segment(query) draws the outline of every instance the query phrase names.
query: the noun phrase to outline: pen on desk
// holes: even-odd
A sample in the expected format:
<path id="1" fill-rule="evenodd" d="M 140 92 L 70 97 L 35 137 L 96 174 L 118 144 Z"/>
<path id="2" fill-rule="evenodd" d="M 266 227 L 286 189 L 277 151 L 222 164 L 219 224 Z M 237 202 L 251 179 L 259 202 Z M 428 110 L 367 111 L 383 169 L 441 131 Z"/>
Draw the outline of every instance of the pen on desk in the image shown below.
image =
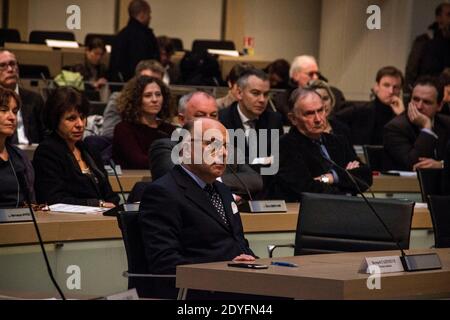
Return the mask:
<path id="1" fill-rule="evenodd" d="M 298 265 L 293 263 L 288 262 L 272 261 L 271 264 L 272 265 L 288 267 L 298 267 Z"/>

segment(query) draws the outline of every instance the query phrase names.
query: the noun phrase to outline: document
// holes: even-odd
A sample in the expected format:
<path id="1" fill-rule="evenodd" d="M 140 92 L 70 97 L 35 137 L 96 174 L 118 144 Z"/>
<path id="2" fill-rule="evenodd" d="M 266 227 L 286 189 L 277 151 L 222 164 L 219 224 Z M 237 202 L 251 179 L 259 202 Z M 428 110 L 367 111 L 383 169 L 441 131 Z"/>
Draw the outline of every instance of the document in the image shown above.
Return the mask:
<path id="1" fill-rule="evenodd" d="M 77 205 L 61 204 L 56 204 L 49 206 L 51 212 L 69 213 L 90 214 L 97 214 L 102 213 L 110 209 L 108 208 L 97 207 L 81 206 Z"/>

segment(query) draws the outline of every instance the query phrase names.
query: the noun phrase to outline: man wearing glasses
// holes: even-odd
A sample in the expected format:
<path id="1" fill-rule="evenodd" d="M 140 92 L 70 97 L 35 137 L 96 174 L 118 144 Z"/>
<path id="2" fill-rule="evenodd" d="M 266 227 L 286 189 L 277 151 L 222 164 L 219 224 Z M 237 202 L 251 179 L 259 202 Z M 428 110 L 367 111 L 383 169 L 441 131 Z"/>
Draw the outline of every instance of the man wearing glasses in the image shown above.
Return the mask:
<path id="1" fill-rule="evenodd" d="M 19 86 L 19 69 L 17 60 L 14 54 L 6 50 L 0 50 L 0 86 L 13 90 L 20 96 L 22 102 L 22 106 L 18 114 L 18 121 L 17 130 L 12 139 L 12 143 L 17 144 L 27 144 L 38 143 L 42 140 L 44 133 L 44 129 L 42 124 L 40 115 L 44 102 L 41 96 L 31 91 L 25 89 Z"/>
<path id="2" fill-rule="evenodd" d="M 254 261 L 254 255 L 244 236 L 241 219 L 232 195 L 228 188 L 216 180 L 225 172 L 228 143 L 228 134 L 224 126 L 216 120 L 209 118 L 200 118 L 185 124 L 182 144 L 181 165 L 177 165 L 168 173 L 148 186 L 142 198 L 140 208 L 140 222 L 146 256 L 149 267 L 148 272 L 154 274 L 175 274 L 176 265 L 232 260 L 237 261 Z M 155 285 L 155 295 L 160 295 L 163 290 L 175 289 L 174 283 L 166 280 L 165 285 Z"/>

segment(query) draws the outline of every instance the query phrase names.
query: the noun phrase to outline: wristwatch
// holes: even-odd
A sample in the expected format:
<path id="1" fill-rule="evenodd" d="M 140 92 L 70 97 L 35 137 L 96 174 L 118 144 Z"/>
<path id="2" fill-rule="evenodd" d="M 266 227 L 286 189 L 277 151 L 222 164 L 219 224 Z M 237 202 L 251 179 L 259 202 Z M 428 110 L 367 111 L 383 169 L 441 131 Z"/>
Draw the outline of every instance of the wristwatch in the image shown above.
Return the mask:
<path id="1" fill-rule="evenodd" d="M 329 184 L 330 182 L 330 180 L 328 176 L 326 175 L 322 175 L 320 176 L 320 180 L 322 183 Z"/>

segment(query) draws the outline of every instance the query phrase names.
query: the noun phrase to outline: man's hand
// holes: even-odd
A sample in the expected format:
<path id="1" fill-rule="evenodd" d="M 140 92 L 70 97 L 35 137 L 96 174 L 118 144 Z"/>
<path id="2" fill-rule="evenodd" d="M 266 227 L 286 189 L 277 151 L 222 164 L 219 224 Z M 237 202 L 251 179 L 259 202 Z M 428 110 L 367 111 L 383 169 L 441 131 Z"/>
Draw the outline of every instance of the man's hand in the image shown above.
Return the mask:
<path id="1" fill-rule="evenodd" d="M 106 85 L 108 81 L 104 78 L 102 78 L 98 79 L 98 80 L 93 83 L 95 84 L 93 84 L 96 89 L 100 89 L 101 88 L 105 85 Z"/>
<path id="2" fill-rule="evenodd" d="M 360 162 L 358 161 L 351 161 L 353 162 L 349 162 L 346 167 L 346 170 L 350 170 L 355 169 L 360 167 Z"/>
<path id="3" fill-rule="evenodd" d="M 397 116 L 401 114 L 405 111 L 405 108 L 402 99 L 396 96 L 394 96 L 390 105 L 390 106 L 392 110 Z"/>
<path id="4" fill-rule="evenodd" d="M 420 112 L 417 108 L 414 103 L 411 102 L 409 105 L 408 112 L 408 117 L 411 122 L 416 125 L 423 129 L 430 129 L 430 131 L 432 127 L 431 123 L 431 119 L 425 115 L 421 113 Z"/>
<path id="5" fill-rule="evenodd" d="M 326 173 L 328 174 L 324 174 L 324 176 L 328 177 L 328 184 L 333 184 L 334 182 L 334 178 L 332 174 L 330 173 Z M 314 180 L 321 182 L 322 182 L 321 179 L 322 176 L 318 176 L 320 177 L 315 177 Z"/>
<path id="6" fill-rule="evenodd" d="M 250 255 L 242 254 L 238 256 L 233 259 L 234 262 L 245 261 L 255 261 L 255 257 L 254 257 Z"/>
<path id="7" fill-rule="evenodd" d="M 419 158 L 419 162 L 417 163 L 413 166 L 413 170 L 416 171 L 417 169 L 428 168 L 432 168 L 439 169 L 443 168 L 442 163 L 443 162 L 439 161 L 429 158 Z"/>

